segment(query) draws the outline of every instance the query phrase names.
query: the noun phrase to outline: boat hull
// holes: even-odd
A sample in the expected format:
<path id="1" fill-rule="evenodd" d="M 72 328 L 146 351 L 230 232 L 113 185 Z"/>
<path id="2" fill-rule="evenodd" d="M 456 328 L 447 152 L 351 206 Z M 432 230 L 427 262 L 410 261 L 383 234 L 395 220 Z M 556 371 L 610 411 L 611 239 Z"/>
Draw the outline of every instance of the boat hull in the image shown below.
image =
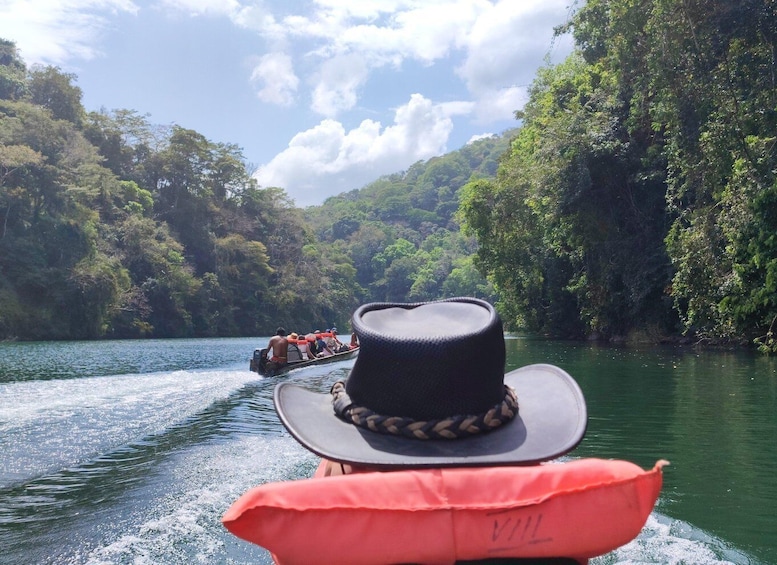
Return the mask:
<path id="1" fill-rule="evenodd" d="M 281 376 L 295 369 L 316 365 L 321 365 L 349 359 L 357 355 L 359 349 L 355 348 L 347 351 L 335 354 L 331 356 L 312 359 L 294 362 L 279 366 L 267 360 L 266 355 L 267 349 L 256 349 L 253 356 L 250 360 L 249 367 L 251 371 L 256 372 L 263 376 Z"/>

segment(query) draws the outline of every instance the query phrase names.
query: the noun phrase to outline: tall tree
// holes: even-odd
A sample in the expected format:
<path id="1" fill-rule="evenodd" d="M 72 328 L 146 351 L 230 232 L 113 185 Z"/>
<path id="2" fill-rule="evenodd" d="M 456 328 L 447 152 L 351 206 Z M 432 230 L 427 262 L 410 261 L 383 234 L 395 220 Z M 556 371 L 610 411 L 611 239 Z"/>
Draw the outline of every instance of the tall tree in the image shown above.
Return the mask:
<path id="1" fill-rule="evenodd" d="M 760 289 L 771 288 L 772 262 L 777 258 L 770 234 L 773 211 L 777 157 L 774 133 L 777 129 L 777 57 L 777 4 L 768 0 L 749 0 L 735 4 L 723 1 L 657 1 L 650 12 L 650 87 L 657 95 L 651 107 L 653 119 L 665 131 L 669 171 L 667 198 L 676 216 L 667 242 L 676 270 L 672 289 L 686 326 L 711 339 L 750 339 L 767 333 L 777 315 L 777 302 L 765 298 Z"/>
<path id="2" fill-rule="evenodd" d="M 557 335 L 593 333 L 611 337 L 626 335 L 635 328 L 650 325 L 663 334 L 671 330 L 671 309 L 660 298 L 670 274 L 668 259 L 664 251 L 664 186 L 660 167 L 646 172 L 651 137 L 638 127 L 642 120 L 629 121 L 629 105 L 621 96 L 630 89 L 624 87 L 619 77 L 602 63 L 589 64 L 576 54 L 559 67 L 542 69 L 531 90 L 530 100 L 521 116 L 523 123 L 495 183 L 477 180 L 465 189 L 462 212 L 467 229 L 479 237 L 479 266 L 490 274 L 503 299 L 502 308 L 516 318 L 513 322 L 535 331 Z"/>
<path id="3" fill-rule="evenodd" d="M 0 38 L 0 100 L 17 100 L 22 98 L 28 93 L 28 86 L 26 80 L 26 65 L 21 58 L 14 42 Z"/>
<path id="4" fill-rule="evenodd" d="M 64 73 L 59 67 L 49 66 L 35 66 L 29 71 L 30 76 L 28 86 L 31 101 L 50 110 L 54 119 L 64 120 L 79 126 L 83 123 L 85 112 L 81 103 L 82 95 L 82 90 L 74 84 L 76 80 L 76 75 L 69 73 Z"/>

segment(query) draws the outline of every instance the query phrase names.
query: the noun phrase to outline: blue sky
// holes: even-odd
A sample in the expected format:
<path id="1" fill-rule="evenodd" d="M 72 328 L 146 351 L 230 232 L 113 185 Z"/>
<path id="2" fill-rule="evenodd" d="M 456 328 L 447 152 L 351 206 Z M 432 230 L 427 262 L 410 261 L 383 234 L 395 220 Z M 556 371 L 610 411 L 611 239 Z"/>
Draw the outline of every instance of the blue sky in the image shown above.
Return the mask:
<path id="1" fill-rule="evenodd" d="M 27 64 L 50 64 L 77 75 L 86 110 L 133 109 L 155 124 L 175 124 L 198 131 L 211 141 L 238 144 L 261 185 L 283 187 L 298 206 L 320 204 L 328 196 L 359 188 L 382 175 L 402 171 L 415 162 L 459 148 L 471 140 L 516 126 L 512 113 L 525 104 L 527 87 L 545 61 L 559 62 L 571 51 L 569 37 L 553 39 L 553 28 L 569 19 L 575 0 L 159 0 L 0 0 L 0 38 L 13 40 Z"/>

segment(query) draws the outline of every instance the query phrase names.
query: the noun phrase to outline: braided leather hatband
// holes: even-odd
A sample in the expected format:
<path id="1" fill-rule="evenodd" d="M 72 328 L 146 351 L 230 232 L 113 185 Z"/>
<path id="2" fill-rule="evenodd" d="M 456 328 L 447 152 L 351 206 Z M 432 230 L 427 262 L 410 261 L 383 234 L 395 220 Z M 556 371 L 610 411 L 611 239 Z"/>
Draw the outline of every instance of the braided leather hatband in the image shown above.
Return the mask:
<path id="1" fill-rule="evenodd" d="M 474 435 L 492 430 L 513 419 L 518 412 L 518 400 L 515 392 L 511 387 L 505 386 L 505 395 L 503 400 L 484 413 L 476 415 L 462 415 L 427 421 L 419 421 L 408 417 L 386 416 L 378 414 L 367 408 L 353 404 L 345 389 L 345 383 L 337 380 L 331 388 L 332 401 L 336 414 L 345 421 L 378 433 L 402 436 L 419 439 L 455 439 Z"/>

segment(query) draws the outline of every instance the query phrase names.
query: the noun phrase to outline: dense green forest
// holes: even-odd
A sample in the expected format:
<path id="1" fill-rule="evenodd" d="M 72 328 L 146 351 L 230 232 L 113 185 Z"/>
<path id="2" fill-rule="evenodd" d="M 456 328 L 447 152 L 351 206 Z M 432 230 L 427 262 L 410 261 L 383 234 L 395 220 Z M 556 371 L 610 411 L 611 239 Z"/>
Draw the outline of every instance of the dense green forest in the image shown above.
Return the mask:
<path id="1" fill-rule="evenodd" d="M 346 329 L 350 314 L 361 302 L 391 300 L 427 300 L 441 296 L 472 295 L 494 300 L 493 290 L 474 266 L 475 238 L 463 236 L 455 219 L 459 188 L 471 179 L 495 175 L 498 157 L 507 150 L 509 135 L 481 140 L 448 155 L 413 165 L 408 171 L 381 179 L 363 189 L 329 199 L 324 206 L 297 210 L 282 188 L 257 186 L 238 146 L 211 142 L 198 132 L 176 125 L 161 128 L 134 110 L 84 112 L 76 77 L 53 67 L 26 68 L 13 43 L 0 40 L 0 339 L 64 339 L 268 335 L 280 324 L 305 331 L 337 324 Z"/>
<path id="2" fill-rule="evenodd" d="M 420 301 L 456 295 L 478 296 L 496 303 L 508 327 L 555 337 L 655 341 L 685 335 L 711 343 L 755 344 L 767 352 L 775 349 L 777 298 L 777 1 L 588 0 L 557 33 L 572 33 L 577 47 L 563 63 L 540 68 L 514 130 L 474 143 L 303 210 L 296 208 L 282 188 L 257 186 L 238 146 L 214 142 L 180 125 L 159 127 L 134 110 L 85 112 L 75 77 L 54 67 L 26 67 L 12 42 L 0 40 L 0 339 L 46 339 L 257 335 L 270 333 L 278 323 L 297 329 L 346 323 L 356 305 L 370 301 Z"/>
<path id="3" fill-rule="evenodd" d="M 589 0 L 559 32 L 572 31 L 577 49 L 563 64 L 541 69 L 534 82 L 528 105 L 517 115 L 523 123 L 494 181 L 477 181 L 465 187 L 461 206 L 467 231 L 478 238 L 477 264 L 495 285 L 504 315 L 534 331 L 560 336 L 598 335 L 607 338 L 641 335 L 648 338 L 683 333 L 714 343 L 755 343 L 766 351 L 773 350 L 777 311 L 777 35 L 777 3 L 773 0 Z"/>

